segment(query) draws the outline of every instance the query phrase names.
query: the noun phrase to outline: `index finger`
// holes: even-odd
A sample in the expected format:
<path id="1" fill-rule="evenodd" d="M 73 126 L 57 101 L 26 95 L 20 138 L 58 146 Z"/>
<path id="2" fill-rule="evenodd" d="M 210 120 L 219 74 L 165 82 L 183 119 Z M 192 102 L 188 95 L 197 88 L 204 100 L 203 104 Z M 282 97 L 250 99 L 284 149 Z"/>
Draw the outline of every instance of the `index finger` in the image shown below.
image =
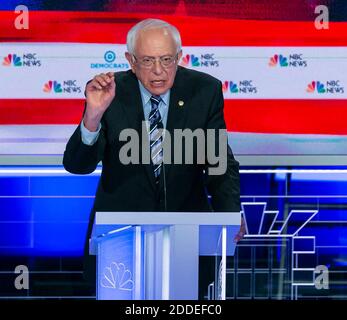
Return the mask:
<path id="1" fill-rule="evenodd" d="M 106 73 L 107 76 L 113 78 L 114 78 L 114 72 L 110 72 Z"/>

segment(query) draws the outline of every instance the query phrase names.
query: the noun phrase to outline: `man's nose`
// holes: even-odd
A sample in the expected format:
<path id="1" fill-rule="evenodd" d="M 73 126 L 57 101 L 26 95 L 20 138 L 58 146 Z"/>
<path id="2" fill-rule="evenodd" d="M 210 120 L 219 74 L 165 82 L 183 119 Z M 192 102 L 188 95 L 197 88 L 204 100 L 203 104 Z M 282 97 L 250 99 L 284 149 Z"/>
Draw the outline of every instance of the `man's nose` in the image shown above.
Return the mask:
<path id="1" fill-rule="evenodd" d="M 155 60 L 153 63 L 153 72 L 157 75 L 161 74 L 163 72 L 163 68 L 161 64 L 160 60 Z"/>

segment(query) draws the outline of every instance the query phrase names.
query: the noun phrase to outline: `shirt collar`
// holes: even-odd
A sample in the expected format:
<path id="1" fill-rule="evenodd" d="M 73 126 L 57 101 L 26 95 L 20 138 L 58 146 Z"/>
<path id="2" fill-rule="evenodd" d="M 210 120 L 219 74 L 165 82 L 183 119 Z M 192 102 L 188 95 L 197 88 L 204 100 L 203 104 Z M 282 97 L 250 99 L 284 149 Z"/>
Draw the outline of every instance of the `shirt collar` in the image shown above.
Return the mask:
<path id="1" fill-rule="evenodd" d="M 141 97 L 144 104 L 144 105 L 148 103 L 152 95 L 142 84 L 140 80 L 138 80 L 139 85 L 140 89 Z M 163 103 L 166 105 L 168 105 L 169 104 L 170 90 L 169 90 L 164 93 L 165 94 L 160 95 L 161 98 Z"/>

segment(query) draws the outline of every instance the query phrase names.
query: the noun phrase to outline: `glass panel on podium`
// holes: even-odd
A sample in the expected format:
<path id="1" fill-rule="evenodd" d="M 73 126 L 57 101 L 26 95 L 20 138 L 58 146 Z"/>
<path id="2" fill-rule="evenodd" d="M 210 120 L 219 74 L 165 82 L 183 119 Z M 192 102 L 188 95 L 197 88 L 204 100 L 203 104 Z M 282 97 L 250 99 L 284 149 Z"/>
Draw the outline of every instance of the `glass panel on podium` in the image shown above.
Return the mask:
<path id="1" fill-rule="evenodd" d="M 235 234 L 238 232 L 239 226 L 236 226 L 200 226 L 200 246 L 199 251 L 201 256 L 214 256 L 215 263 L 214 267 L 215 281 L 209 285 L 207 289 L 208 295 L 208 299 L 217 300 L 226 300 L 226 260 L 227 256 L 233 256 L 236 248 L 236 244 L 233 240 Z"/>
<path id="2" fill-rule="evenodd" d="M 143 298 L 143 278 L 141 265 L 143 264 L 142 249 L 144 236 L 140 226 L 126 226 L 109 232 L 98 237 L 97 246 L 97 250 L 99 258 L 97 264 L 97 273 L 101 276 L 97 280 L 97 295 L 98 299 L 107 300 L 137 300 Z"/>

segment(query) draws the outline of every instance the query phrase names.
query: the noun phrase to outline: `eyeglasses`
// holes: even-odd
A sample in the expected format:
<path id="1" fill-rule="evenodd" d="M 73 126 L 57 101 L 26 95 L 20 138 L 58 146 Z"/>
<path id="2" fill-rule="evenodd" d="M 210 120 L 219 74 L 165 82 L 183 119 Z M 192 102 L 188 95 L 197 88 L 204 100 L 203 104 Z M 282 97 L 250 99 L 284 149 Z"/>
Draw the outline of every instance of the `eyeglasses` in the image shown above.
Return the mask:
<path id="1" fill-rule="evenodd" d="M 134 55 L 133 55 L 135 62 L 140 64 L 142 67 L 147 68 L 151 68 L 158 59 L 162 67 L 167 68 L 171 67 L 174 64 L 178 57 L 178 54 L 174 55 L 176 56 L 171 56 L 169 55 L 156 58 L 152 57 L 146 57 L 139 59 Z"/>

